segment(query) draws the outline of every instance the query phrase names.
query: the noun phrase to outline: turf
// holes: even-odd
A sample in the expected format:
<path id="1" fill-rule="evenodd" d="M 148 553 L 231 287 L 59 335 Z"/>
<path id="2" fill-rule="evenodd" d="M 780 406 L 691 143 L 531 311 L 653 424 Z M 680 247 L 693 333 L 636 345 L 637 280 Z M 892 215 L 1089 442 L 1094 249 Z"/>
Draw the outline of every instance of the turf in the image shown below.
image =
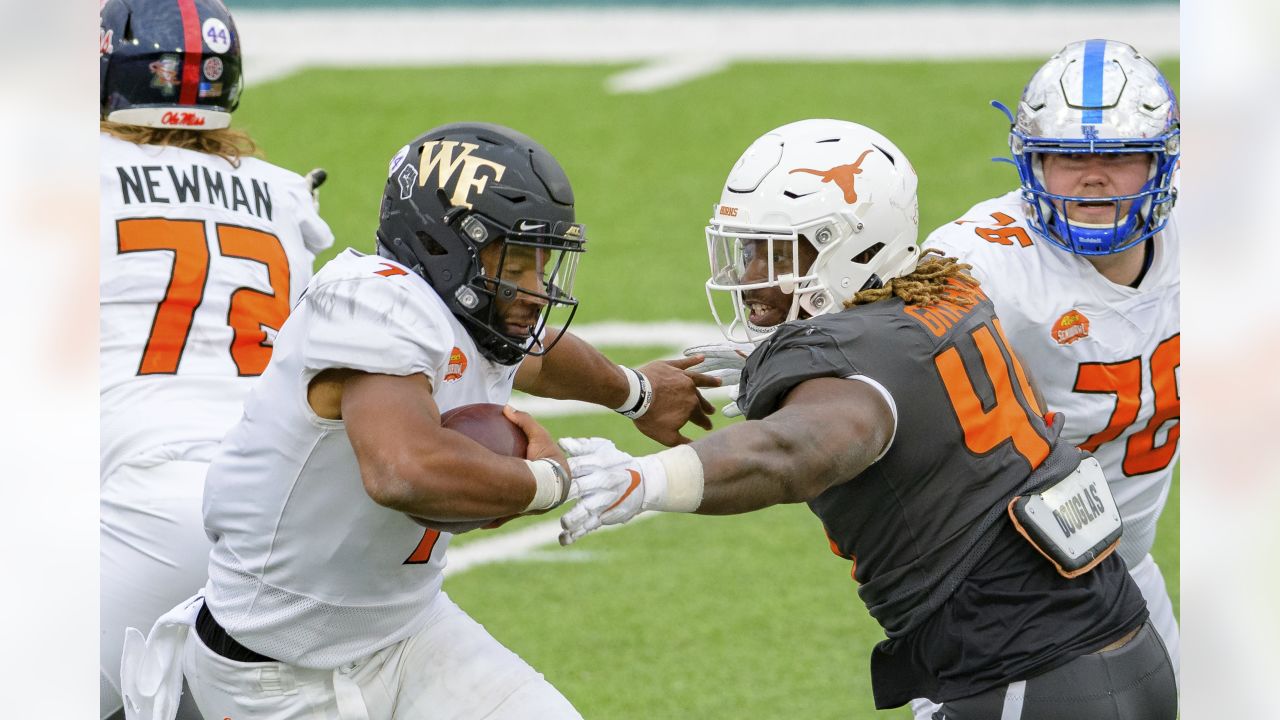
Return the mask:
<path id="1" fill-rule="evenodd" d="M 885 132 L 912 159 L 920 177 L 922 235 L 978 202 L 1014 187 L 1013 169 L 987 160 L 1006 153 L 1003 117 L 986 103 L 996 97 L 1011 105 L 1039 60 L 1001 62 L 745 64 L 668 90 L 642 95 L 606 95 L 603 81 L 623 66 L 538 66 L 313 70 L 249 89 L 236 116 L 276 163 L 301 171 L 320 165 L 330 171 L 321 209 L 338 236 L 338 246 L 371 250 L 386 162 L 401 145 L 435 125 L 469 118 L 509 124 L 537 138 L 561 160 L 574 184 L 581 220 L 588 225 L 589 249 L 579 274 L 580 321 L 710 320 L 701 287 L 707 273 L 703 228 L 730 166 L 751 140 L 772 127 L 809 116 L 853 119 Z M 552 547 L 536 559 L 483 566 L 448 580 L 448 592 L 493 634 L 547 675 L 590 718 L 817 718 L 910 717 L 908 711 L 874 712 L 868 676 L 868 649 L 883 636 L 856 596 L 848 563 L 830 554 L 819 524 L 803 507 L 789 505 L 738 518 L 662 516 L 587 538 L 570 553 Z M 656 449 L 623 418 L 609 414 L 547 419 L 545 423 L 555 435 L 607 435 L 635 453 Z M 1175 486 L 1161 523 L 1155 551 L 1178 607 L 1178 501 Z M 640 363 L 663 350 L 650 346 L 611 353 L 621 362 Z M 496 532 L 508 532 L 541 519 L 520 520 Z M 1177 87 L 1177 63 L 1163 65 Z M 474 533 L 458 539 L 463 547 L 485 535 Z"/>

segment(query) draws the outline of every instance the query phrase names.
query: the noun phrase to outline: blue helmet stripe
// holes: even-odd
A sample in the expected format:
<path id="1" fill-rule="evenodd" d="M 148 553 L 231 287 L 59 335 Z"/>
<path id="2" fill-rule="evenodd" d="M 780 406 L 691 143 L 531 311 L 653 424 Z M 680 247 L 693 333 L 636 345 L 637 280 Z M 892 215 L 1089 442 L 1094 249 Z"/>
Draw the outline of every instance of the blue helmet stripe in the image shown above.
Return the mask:
<path id="1" fill-rule="evenodd" d="M 1081 120 L 1082 124 L 1097 124 L 1102 123 L 1103 73 L 1106 45 L 1107 41 L 1099 39 L 1086 41 L 1084 52 L 1082 103 L 1085 108 Z"/>

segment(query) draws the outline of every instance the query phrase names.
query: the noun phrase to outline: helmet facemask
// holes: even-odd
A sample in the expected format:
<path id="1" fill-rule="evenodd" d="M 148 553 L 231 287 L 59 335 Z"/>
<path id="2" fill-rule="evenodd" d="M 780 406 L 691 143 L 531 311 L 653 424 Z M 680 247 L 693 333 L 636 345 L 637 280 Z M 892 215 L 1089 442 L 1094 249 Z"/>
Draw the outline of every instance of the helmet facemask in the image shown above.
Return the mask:
<path id="1" fill-rule="evenodd" d="M 1178 160 L 1176 130 L 1172 137 L 1158 142 L 1116 142 L 1094 141 L 1088 144 L 1060 139 L 1014 137 L 1013 146 L 1023 148 L 1013 156 L 1023 185 L 1022 193 L 1031 226 L 1049 241 L 1073 253 L 1083 255 L 1106 255 L 1124 251 L 1155 235 L 1165 227 L 1176 197 L 1171 180 Z M 1086 196 L 1053 193 L 1048 190 L 1043 166 L 1046 154 L 1067 155 L 1086 154 L 1111 155 L 1120 154 L 1148 154 L 1151 158 L 1145 183 L 1133 194 Z M 1109 202 L 1113 204 L 1114 213 L 1109 222 L 1089 223 L 1068 218 L 1067 203 L 1088 203 Z"/>
<path id="2" fill-rule="evenodd" d="M 713 225 L 705 228 L 712 273 L 706 285 L 709 302 L 716 320 L 729 338 L 737 342 L 755 342 L 767 337 L 780 323 L 815 314 L 813 309 L 824 307 L 832 302 L 818 282 L 815 256 L 820 253 L 805 236 L 793 230 L 780 228 L 766 229 L 759 228 L 737 229 Z M 784 307 L 776 307 L 779 293 L 788 297 Z M 718 303 L 717 293 L 727 293 L 731 310 L 722 299 Z M 727 318 L 732 317 L 726 325 L 721 313 Z"/>
<path id="3" fill-rule="evenodd" d="M 468 326 L 473 339 L 485 354 L 501 364 L 514 364 L 526 355 L 541 356 L 550 351 L 560 339 L 559 334 L 547 343 L 545 333 L 547 327 L 567 327 L 576 313 L 578 302 L 572 293 L 579 258 L 585 244 L 580 225 L 563 223 L 553 231 L 501 230 L 493 220 L 472 212 L 460 223 L 468 239 L 480 234 L 480 225 L 488 232 L 501 232 L 477 247 L 477 273 L 454 293 L 455 301 L 465 312 L 456 315 Z M 548 223 L 525 219 L 515 227 L 548 228 Z"/>

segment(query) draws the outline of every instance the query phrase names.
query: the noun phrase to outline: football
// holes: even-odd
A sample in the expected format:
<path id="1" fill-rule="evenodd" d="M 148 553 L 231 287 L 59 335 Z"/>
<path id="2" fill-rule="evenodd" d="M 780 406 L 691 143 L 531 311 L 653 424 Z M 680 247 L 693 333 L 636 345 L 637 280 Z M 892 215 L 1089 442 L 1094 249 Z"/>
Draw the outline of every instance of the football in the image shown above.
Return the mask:
<path id="1" fill-rule="evenodd" d="M 496 454 L 512 457 L 525 457 L 527 439 L 523 431 L 503 414 L 503 405 L 486 403 L 476 403 L 457 407 L 441 414 L 441 426 L 460 433 L 475 441 Z"/>
<path id="2" fill-rule="evenodd" d="M 441 415 L 441 426 L 464 435 L 498 455 L 525 458 L 527 439 L 523 431 L 503 414 L 503 406 L 498 404 L 478 403 L 456 407 Z M 490 526 L 496 527 L 511 518 L 494 518 L 459 521 L 444 521 L 410 515 L 408 516 L 420 525 L 435 530 L 457 534 Z"/>

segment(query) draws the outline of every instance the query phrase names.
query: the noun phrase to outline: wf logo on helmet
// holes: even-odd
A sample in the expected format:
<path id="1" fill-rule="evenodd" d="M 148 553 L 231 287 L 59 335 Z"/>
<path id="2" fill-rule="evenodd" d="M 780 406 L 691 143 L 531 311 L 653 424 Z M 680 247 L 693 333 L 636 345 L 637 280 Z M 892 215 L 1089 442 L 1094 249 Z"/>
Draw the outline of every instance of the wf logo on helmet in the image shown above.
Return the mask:
<path id="1" fill-rule="evenodd" d="M 805 173 L 816 175 L 822 178 L 823 183 L 834 182 L 843 192 L 846 203 L 855 204 L 858 198 L 855 187 L 855 179 L 862 171 L 860 166 L 864 160 L 873 150 L 867 148 L 854 163 L 834 167 L 827 170 L 819 170 L 807 168 L 799 168 L 791 170 L 788 174 Z"/>
<path id="2" fill-rule="evenodd" d="M 449 181 L 458 175 L 458 179 L 449 201 L 454 205 L 471 208 L 472 204 L 469 200 L 472 190 L 482 194 L 490 178 L 479 174 L 480 168 L 488 168 L 492 173 L 492 181 L 500 182 L 507 166 L 470 154 L 479 147 L 475 144 L 449 140 L 425 142 L 422 147 L 418 183 L 420 187 L 425 186 L 435 170 L 438 188 L 443 190 Z M 461 152 L 454 155 L 460 146 Z"/>
<path id="3" fill-rule="evenodd" d="M 1061 345 L 1068 345 L 1088 336 L 1089 330 L 1089 320 L 1076 309 L 1072 309 L 1060 317 L 1052 326 L 1051 333 L 1054 340 Z"/>

